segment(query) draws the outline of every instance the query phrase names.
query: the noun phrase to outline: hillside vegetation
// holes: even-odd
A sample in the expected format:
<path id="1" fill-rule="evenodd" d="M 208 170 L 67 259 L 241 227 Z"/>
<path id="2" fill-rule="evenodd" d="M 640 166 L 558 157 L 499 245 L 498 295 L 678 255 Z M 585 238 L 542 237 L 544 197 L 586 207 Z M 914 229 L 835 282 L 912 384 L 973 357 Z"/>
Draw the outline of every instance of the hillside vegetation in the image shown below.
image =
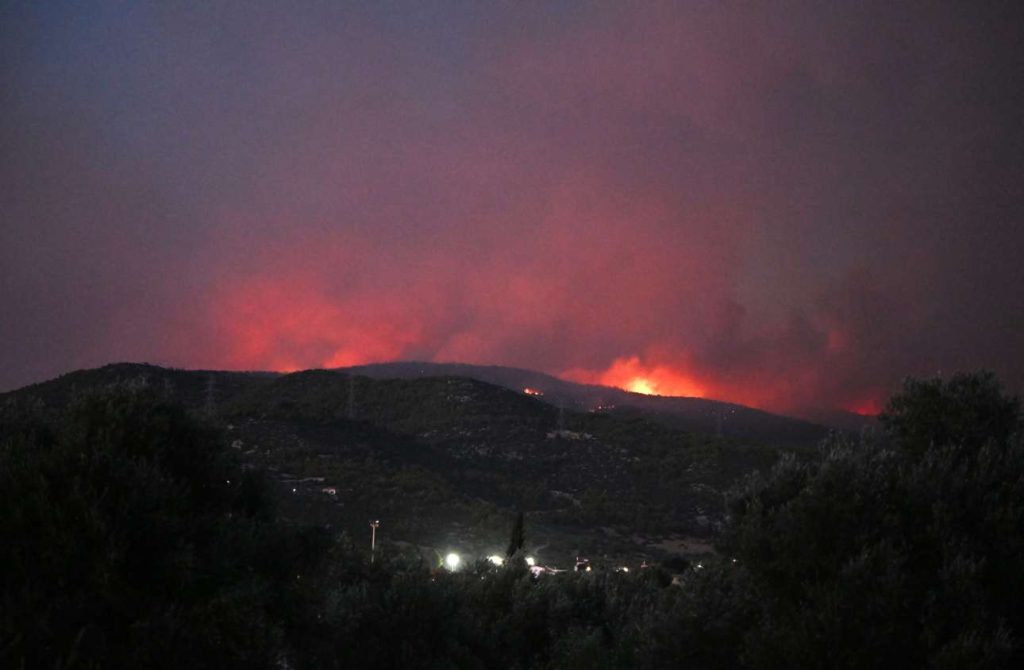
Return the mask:
<path id="1" fill-rule="evenodd" d="M 484 407 L 501 406 L 524 454 L 540 446 L 529 441 L 551 409 L 493 387 L 456 379 L 431 380 L 431 396 L 451 395 L 458 407 L 438 399 L 424 415 L 399 400 L 419 388 L 408 381 L 363 390 L 363 420 L 345 418 L 316 399 L 349 386 L 327 373 L 258 380 L 223 401 L 213 422 L 184 407 L 163 384 L 131 382 L 71 394 L 69 403 L 46 404 L 53 386 L 3 400 L 0 425 L 0 663 L 5 667 L 582 668 L 1019 667 L 1024 658 L 1024 589 L 1019 558 L 1024 554 L 1024 444 L 1020 406 L 988 373 L 908 382 L 883 414 L 884 435 L 857 441 L 835 434 L 811 454 L 789 454 L 730 488 L 714 554 L 621 573 L 599 563 L 593 572 L 531 575 L 523 560 L 543 523 L 588 526 L 579 516 L 552 521 L 562 510 L 533 510 L 522 525 L 495 502 L 495 536 L 515 548 L 524 529 L 527 542 L 502 566 L 471 560 L 456 573 L 441 569 L 412 544 L 385 543 L 374 560 L 354 535 L 299 513 L 316 497 L 298 493 L 306 473 L 291 473 L 288 489 L 273 455 L 290 439 L 312 444 L 319 430 L 345 436 L 340 448 L 358 450 L 393 496 L 419 496 L 424 515 L 472 499 L 459 491 L 461 477 L 430 468 L 435 448 L 457 472 L 480 438 L 471 433 L 461 442 L 429 437 L 433 432 L 484 426 Z M 264 464 L 239 438 L 243 420 L 284 430 Z M 593 442 L 595 451 L 608 448 L 600 416 L 566 418 L 567 431 L 595 430 L 589 439 L 555 435 L 550 441 Z M 731 448 L 715 441 L 688 445 L 690 463 L 713 463 Z M 649 432 L 635 440 L 658 442 L 662 428 L 643 424 Z M 641 427 L 612 420 L 608 435 Z M 430 485 L 449 503 L 434 507 Z M 313 437 L 287 431 L 301 424 Z M 523 483 L 540 472 L 523 470 Z"/>
<path id="2" fill-rule="evenodd" d="M 762 443 L 688 432 L 628 410 L 612 412 L 581 412 L 562 409 L 533 396 L 461 376 L 379 380 L 336 371 L 317 370 L 281 375 L 180 371 L 140 365 L 117 365 L 77 373 L 9 395 L 9 402 L 34 402 L 53 411 L 66 406 L 78 393 L 116 383 L 145 387 L 170 401 L 181 402 L 223 428 L 245 467 L 267 471 L 283 495 L 282 512 L 292 520 L 344 529 L 354 538 L 367 538 L 369 518 L 382 519 L 381 539 L 420 546 L 427 556 L 455 549 L 473 556 L 488 556 L 503 546 L 508 516 L 524 510 L 533 529 L 530 549 L 549 564 L 565 568 L 580 554 L 611 563 L 662 559 L 673 553 L 690 554 L 707 550 L 707 540 L 724 519 L 724 491 L 740 476 L 773 463 L 781 450 Z"/>

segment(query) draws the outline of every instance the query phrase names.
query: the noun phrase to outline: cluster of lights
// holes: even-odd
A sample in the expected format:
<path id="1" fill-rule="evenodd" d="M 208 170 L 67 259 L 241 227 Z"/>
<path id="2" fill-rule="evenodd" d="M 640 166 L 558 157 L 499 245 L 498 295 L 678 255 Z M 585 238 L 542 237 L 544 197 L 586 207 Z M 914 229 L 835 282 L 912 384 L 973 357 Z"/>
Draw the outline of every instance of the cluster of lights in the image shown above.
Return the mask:
<path id="1" fill-rule="evenodd" d="M 452 572 L 457 571 L 462 564 L 462 558 L 457 552 L 449 552 L 444 558 L 442 563 L 445 568 Z M 524 561 L 531 570 L 535 568 L 540 571 L 563 572 L 555 569 L 537 567 L 536 559 L 532 556 L 525 556 Z M 492 554 L 485 558 L 492 565 L 498 567 L 505 565 L 506 559 L 498 554 Z M 576 571 L 592 572 L 593 568 L 586 559 L 582 559 L 577 562 Z M 619 566 L 614 568 L 614 572 L 628 573 L 632 572 L 628 566 Z M 699 562 L 693 567 L 698 570 L 704 568 L 703 562 Z M 641 564 L 641 568 L 648 568 L 646 561 Z M 736 559 L 731 559 L 734 564 Z"/>
<path id="2" fill-rule="evenodd" d="M 461 556 L 455 552 L 449 552 L 445 557 L 442 564 L 449 570 L 453 572 L 458 570 L 462 562 Z M 493 565 L 499 567 L 505 565 L 505 558 L 497 554 L 493 554 L 487 557 L 487 561 Z M 534 567 L 536 562 L 533 556 L 525 556 L 525 562 L 530 567 Z"/>

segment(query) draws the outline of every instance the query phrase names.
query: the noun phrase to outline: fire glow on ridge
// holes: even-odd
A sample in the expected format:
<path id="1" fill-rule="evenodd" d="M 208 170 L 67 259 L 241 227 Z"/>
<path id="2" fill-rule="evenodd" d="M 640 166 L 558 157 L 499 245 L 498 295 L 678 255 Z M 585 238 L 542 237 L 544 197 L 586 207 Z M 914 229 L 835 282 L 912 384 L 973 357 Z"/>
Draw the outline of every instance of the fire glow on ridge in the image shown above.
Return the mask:
<path id="1" fill-rule="evenodd" d="M 592 383 L 619 388 L 630 392 L 649 395 L 693 397 L 706 397 L 706 389 L 688 376 L 664 366 L 644 364 L 637 356 L 617 359 L 609 368 L 600 372 L 593 372 L 576 370 L 563 373 L 567 379 L 584 383 Z"/>
<path id="2" fill-rule="evenodd" d="M 624 388 L 631 392 L 647 395 L 657 395 L 656 391 L 649 380 L 641 377 L 637 377 L 628 382 Z"/>

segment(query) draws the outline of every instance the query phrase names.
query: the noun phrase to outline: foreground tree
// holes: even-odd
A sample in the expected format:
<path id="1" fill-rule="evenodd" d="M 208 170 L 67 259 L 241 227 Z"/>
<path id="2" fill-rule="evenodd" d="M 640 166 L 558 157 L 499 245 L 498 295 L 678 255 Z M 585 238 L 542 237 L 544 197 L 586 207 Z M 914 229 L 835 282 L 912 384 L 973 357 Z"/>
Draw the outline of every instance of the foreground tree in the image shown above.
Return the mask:
<path id="1" fill-rule="evenodd" d="M 20 667 L 271 667 L 282 635 L 270 614 L 275 573 L 281 564 L 267 548 L 275 542 L 272 527 L 264 522 L 270 516 L 269 499 L 259 481 L 243 473 L 216 432 L 146 389 L 122 387 L 82 397 L 65 413 L 46 422 L 39 416 L 7 417 L 0 432 L 0 566 L 0 666 Z"/>
<path id="2" fill-rule="evenodd" d="M 891 398 L 879 419 L 899 447 L 919 456 L 932 447 L 953 447 L 969 452 L 976 452 L 988 442 L 1004 443 L 1020 428 L 1021 408 L 1019 399 L 1006 394 L 995 375 L 990 372 L 959 373 L 948 379 L 906 379 L 901 391 Z"/>
<path id="3" fill-rule="evenodd" d="M 823 445 L 818 459 L 784 458 L 770 473 L 753 477 L 735 492 L 728 505 L 733 519 L 722 543 L 722 550 L 735 557 L 760 606 L 756 624 L 745 635 L 744 660 L 750 667 L 1010 667 L 1023 661 L 1021 642 L 1024 626 L 1020 603 L 1024 597 L 1020 558 L 1024 553 L 1024 444 L 1021 439 L 1019 402 L 1003 394 L 990 374 L 960 375 L 949 381 L 910 382 L 890 402 L 884 419 L 890 439 L 862 446 L 835 436 Z"/>
<path id="4" fill-rule="evenodd" d="M 522 551 L 525 543 L 524 514 L 520 509 L 517 514 L 510 533 L 509 544 L 506 551 L 506 560 L 511 561 L 516 554 Z"/>
<path id="5" fill-rule="evenodd" d="M 535 581 L 522 560 L 499 569 L 484 560 L 457 573 L 433 570 L 416 555 L 384 551 L 374 564 L 348 541 L 278 521 L 262 479 L 243 472 L 217 432 L 146 389 L 121 388 L 88 395 L 56 417 L 34 410 L 16 415 L 0 410 L 0 667 L 435 668 L 562 668 L 1021 667 L 1024 663 L 1024 578 L 1024 452 L 1019 404 L 985 373 L 929 382 L 909 381 L 886 409 L 887 435 L 867 445 L 833 436 L 814 457 L 784 457 L 770 471 L 749 478 L 732 492 L 719 557 L 684 568 L 679 587 L 657 569 L 548 576 Z M 523 547 L 523 516 L 512 525 L 509 555 Z"/>

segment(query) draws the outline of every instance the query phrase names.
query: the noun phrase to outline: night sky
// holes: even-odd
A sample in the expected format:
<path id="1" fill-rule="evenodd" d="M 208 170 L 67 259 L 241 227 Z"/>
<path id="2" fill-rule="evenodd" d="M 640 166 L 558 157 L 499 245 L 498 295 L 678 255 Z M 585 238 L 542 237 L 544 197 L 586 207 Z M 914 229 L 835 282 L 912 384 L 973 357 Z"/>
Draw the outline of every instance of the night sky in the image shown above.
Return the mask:
<path id="1" fill-rule="evenodd" d="M 666 394 L 703 395 L 785 412 L 820 407 L 875 411 L 903 377 L 989 367 L 1017 392 L 1024 386 L 1024 22 L 1022 2 L 610 2 L 604 3 L 246 2 L 3 2 L 0 16 L 0 391 L 73 370 L 125 359 L 191 368 L 286 370 L 407 359 L 511 365 Z"/>

